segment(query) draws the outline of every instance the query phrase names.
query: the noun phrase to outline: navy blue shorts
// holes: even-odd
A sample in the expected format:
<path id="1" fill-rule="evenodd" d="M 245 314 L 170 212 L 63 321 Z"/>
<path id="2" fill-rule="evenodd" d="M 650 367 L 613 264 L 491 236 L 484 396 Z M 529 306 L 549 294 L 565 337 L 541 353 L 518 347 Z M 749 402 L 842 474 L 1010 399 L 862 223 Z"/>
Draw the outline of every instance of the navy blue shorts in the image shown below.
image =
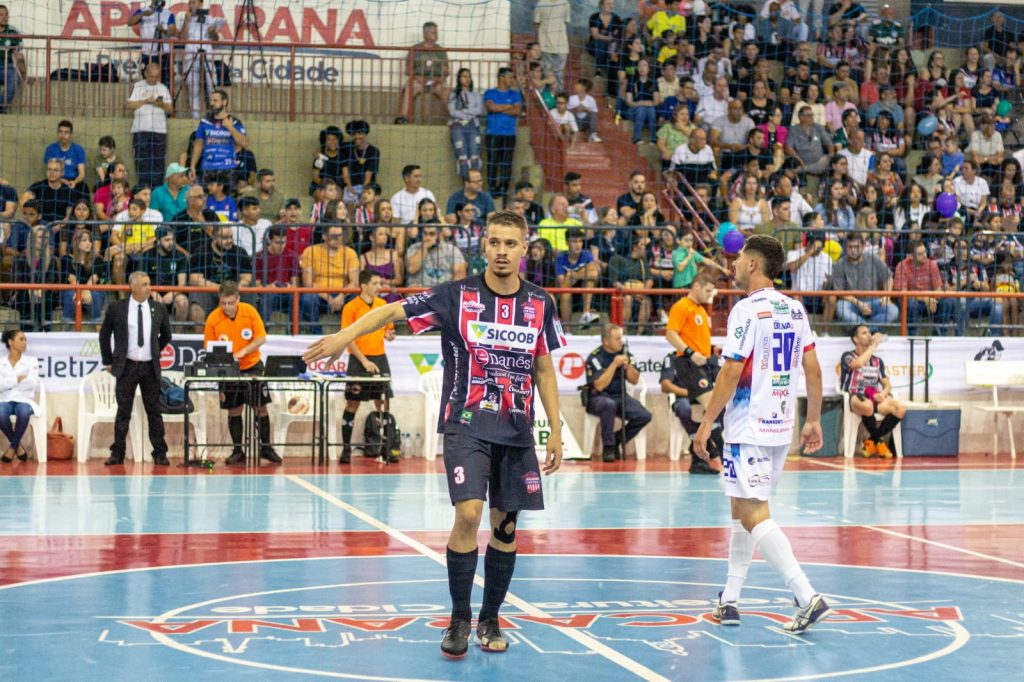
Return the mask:
<path id="1" fill-rule="evenodd" d="M 503 511 L 540 510 L 544 508 L 540 469 L 534 446 L 517 446 L 487 442 L 461 432 L 444 433 L 444 458 L 450 497 L 453 505 L 460 501 L 473 499 L 489 500 L 489 506 Z"/>

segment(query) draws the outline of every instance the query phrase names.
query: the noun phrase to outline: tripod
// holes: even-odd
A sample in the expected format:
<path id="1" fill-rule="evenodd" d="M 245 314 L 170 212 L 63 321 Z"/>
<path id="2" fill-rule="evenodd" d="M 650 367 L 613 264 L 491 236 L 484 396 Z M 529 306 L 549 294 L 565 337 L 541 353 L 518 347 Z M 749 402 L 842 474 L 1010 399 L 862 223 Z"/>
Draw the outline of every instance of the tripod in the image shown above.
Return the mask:
<path id="1" fill-rule="evenodd" d="M 233 73 L 234 59 L 237 43 L 241 37 L 243 29 L 247 30 L 255 39 L 260 59 L 265 60 L 264 52 L 260 29 L 254 4 L 254 0 L 244 0 L 242 11 L 239 13 L 235 28 L 234 38 L 229 55 L 228 64 L 229 73 Z M 270 79 L 266 78 L 266 84 L 270 87 Z"/>
<path id="2" fill-rule="evenodd" d="M 206 59 L 207 53 L 205 46 L 200 46 L 192 56 L 187 66 L 183 71 L 181 78 L 173 97 L 173 102 L 176 107 L 178 98 L 198 65 L 200 70 L 196 83 L 190 86 L 190 91 L 194 87 L 202 89 L 204 109 L 209 109 L 209 94 L 215 84 L 212 66 Z M 193 22 L 204 28 L 202 36 L 203 41 L 207 38 L 208 12 L 191 17 L 186 21 Z M 198 98 L 195 93 L 190 92 L 190 109 L 194 115 L 196 107 L 191 106 L 193 102 L 198 103 Z"/>

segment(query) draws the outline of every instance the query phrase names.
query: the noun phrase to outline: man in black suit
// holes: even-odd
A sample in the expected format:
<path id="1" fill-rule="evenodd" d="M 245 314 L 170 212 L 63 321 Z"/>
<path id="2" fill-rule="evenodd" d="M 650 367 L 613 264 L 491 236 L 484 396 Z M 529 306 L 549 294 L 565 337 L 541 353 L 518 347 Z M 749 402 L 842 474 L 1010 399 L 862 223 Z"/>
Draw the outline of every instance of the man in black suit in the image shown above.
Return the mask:
<path id="1" fill-rule="evenodd" d="M 169 464 L 162 417 L 159 406 L 160 388 L 160 358 L 162 349 L 170 342 L 172 337 L 167 310 L 162 303 L 151 299 L 149 276 L 136 270 L 129 278 L 131 296 L 126 300 L 115 302 L 108 307 L 100 330 L 100 347 L 103 365 L 116 377 L 115 393 L 117 404 L 114 440 L 111 446 L 111 455 L 105 462 L 106 466 L 123 464 L 129 427 L 136 388 L 140 387 L 149 427 L 149 436 L 153 449 L 154 464 L 165 466 Z M 115 343 L 111 347 L 111 335 Z"/>

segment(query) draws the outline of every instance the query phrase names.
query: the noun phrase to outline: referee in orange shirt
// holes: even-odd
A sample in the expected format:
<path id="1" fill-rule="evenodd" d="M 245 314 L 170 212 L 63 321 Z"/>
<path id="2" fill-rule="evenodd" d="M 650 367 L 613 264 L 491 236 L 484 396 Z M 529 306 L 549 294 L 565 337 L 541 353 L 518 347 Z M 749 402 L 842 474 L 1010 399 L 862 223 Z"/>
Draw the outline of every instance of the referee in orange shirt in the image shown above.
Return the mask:
<path id="1" fill-rule="evenodd" d="M 229 341 L 234 358 L 238 361 L 242 376 L 263 376 L 263 365 L 259 348 L 266 340 L 265 326 L 258 312 L 252 305 L 240 302 L 239 288 L 236 282 L 228 280 L 220 284 L 218 292 L 219 305 L 207 318 L 204 331 L 204 348 L 210 341 Z M 233 446 L 232 454 L 224 461 L 226 465 L 245 465 L 246 455 L 242 445 L 243 435 L 242 411 L 247 403 L 251 403 L 258 415 L 260 451 L 259 457 L 273 463 L 281 463 L 281 458 L 269 444 L 271 440 L 271 426 L 266 406 L 272 401 L 266 382 L 257 382 L 253 385 L 226 382 L 221 385 L 220 396 L 220 407 L 227 410 L 229 431 Z"/>
<path id="2" fill-rule="evenodd" d="M 696 402 L 704 406 L 709 402 L 719 367 L 711 345 L 711 322 L 705 306 L 711 302 L 715 291 L 714 278 L 702 272 L 694 279 L 687 296 L 677 301 L 670 310 L 666 333 L 666 338 L 676 351 L 674 384 L 686 390 L 688 404 L 673 405 L 673 410 L 685 428 L 695 426 L 690 414 L 679 414 Z M 710 468 L 717 473 L 720 469 L 722 446 L 722 435 L 720 425 L 713 433 L 709 446 L 713 463 Z M 691 449 L 691 473 L 708 473 L 709 464 L 694 456 Z"/>
<path id="3" fill-rule="evenodd" d="M 395 327 L 390 322 L 385 327 L 359 337 L 348 346 L 350 358 L 347 369 L 348 375 L 354 377 L 381 375 L 390 375 L 390 369 L 384 346 L 384 340 L 392 341 L 395 337 Z M 389 410 L 389 399 L 394 396 L 389 380 L 378 383 L 346 383 L 345 396 L 347 400 L 342 422 L 342 433 L 343 447 L 339 462 L 345 465 L 351 461 L 351 439 L 355 418 L 361 401 L 374 400 L 376 411 Z M 341 328 L 349 327 L 369 311 L 387 304 L 379 296 L 382 286 L 381 275 L 369 270 L 362 270 L 359 275 L 360 294 L 345 304 L 342 311 Z M 388 456 L 392 463 L 397 461 Z"/>

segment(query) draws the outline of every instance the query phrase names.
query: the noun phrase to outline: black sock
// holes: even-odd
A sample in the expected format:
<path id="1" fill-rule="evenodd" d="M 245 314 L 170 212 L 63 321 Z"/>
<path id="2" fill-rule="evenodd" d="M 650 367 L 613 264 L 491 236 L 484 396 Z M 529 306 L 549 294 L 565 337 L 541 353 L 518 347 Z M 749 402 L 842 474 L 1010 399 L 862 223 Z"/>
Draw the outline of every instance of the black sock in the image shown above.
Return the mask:
<path id="1" fill-rule="evenodd" d="M 877 432 L 877 438 L 883 438 L 892 432 L 900 422 L 900 419 L 894 415 L 890 414 L 885 417 L 878 427 Z"/>
<path id="2" fill-rule="evenodd" d="M 344 411 L 342 419 L 342 434 L 343 442 L 346 446 L 351 442 L 351 438 L 356 416 L 356 412 Z"/>
<path id="3" fill-rule="evenodd" d="M 456 552 L 449 547 L 447 551 L 447 562 L 449 589 L 452 601 L 452 611 L 451 618 L 470 621 L 472 617 L 470 602 L 478 557 L 478 550 L 475 548 L 469 552 L 463 553 Z"/>
<path id="4" fill-rule="evenodd" d="M 879 436 L 878 431 L 878 424 L 873 414 L 868 416 L 862 416 L 862 422 L 869 434 L 871 440 L 877 440 Z"/>
<path id="5" fill-rule="evenodd" d="M 479 617 L 479 622 L 497 618 L 499 609 L 505 598 L 513 575 L 516 559 L 516 551 L 505 552 L 488 545 L 485 555 L 485 575 L 484 598 Z"/>
<path id="6" fill-rule="evenodd" d="M 272 446 L 270 444 L 272 440 L 270 420 L 268 415 L 259 416 L 259 436 L 261 447 L 267 448 Z"/>
<path id="7" fill-rule="evenodd" d="M 228 420 L 229 433 L 234 447 L 237 448 L 242 448 L 242 441 L 243 421 L 241 415 L 235 416 L 229 415 Z"/>

